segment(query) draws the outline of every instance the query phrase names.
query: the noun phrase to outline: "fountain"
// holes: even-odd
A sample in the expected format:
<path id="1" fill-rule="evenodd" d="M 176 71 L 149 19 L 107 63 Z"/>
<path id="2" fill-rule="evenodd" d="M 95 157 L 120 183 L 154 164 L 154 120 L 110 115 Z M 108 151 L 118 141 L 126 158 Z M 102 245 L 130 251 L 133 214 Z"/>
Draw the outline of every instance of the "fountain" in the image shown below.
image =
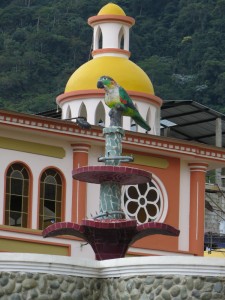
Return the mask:
<path id="1" fill-rule="evenodd" d="M 75 169 L 72 174 L 73 179 L 89 183 L 100 184 L 100 196 L 99 213 L 94 217 L 90 219 L 84 219 L 80 224 L 69 222 L 58 222 L 47 227 L 43 232 L 43 237 L 51 237 L 61 235 L 72 235 L 83 239 L 89 243 L 94 251 L 97 260 L 120 258 L 124 257 L 129 246 L 138 240 L 149 235 L 158 234 L 174 236 L 179 236 L 179 230 L 167 224 L 155 222 L 149 222 L 139 225 L 135 219 L 126 219 L 121 207 L 121 187 L 124 185 L 130 185 L 146 183 L 151 181 L 152 174 L 148 172 L 140 169 L 119 165 L 122 163 L 128 163 L 134 160 L 131 156 L 122 156 L 122 140 L 124 136 L 124 131 L 122 127 L 122 108 L 118 105 L 111 109 L 109 114 L 110 118 L 110 126 L 102 130 L 105 137 L 105 156 L 99 157 L 98 161 L 106 163 L 104 165 L 86 166 Z"/>

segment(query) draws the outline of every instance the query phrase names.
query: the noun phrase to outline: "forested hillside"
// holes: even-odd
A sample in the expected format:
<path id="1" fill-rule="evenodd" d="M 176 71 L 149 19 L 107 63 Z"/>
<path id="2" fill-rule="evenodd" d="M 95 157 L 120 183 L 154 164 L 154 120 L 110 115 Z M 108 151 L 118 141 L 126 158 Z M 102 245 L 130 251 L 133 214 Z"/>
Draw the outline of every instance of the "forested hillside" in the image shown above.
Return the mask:
<path id="1" fill-rule="evenodd" d="M 225 113 L 225 0 L 129 0 L 116 0 L 112 2 L 119 4 L 128 15 L 136 18 L 136 24 L 131 30 L 130 43 L 131 59 L 145 70 L 152 80 L 156 94 L 164 99 L 192 99 Z M 92 28 L 87 25 L 88 17 L 96 15 L 102 6 L 110 2 L 103 0 L 0 0 L 0 108 L 11 109 L 26 112 L 38 112 L 55 107 L 55 97 L 62 92 L 69 77 L 79 66 L 91 58 Z"/>

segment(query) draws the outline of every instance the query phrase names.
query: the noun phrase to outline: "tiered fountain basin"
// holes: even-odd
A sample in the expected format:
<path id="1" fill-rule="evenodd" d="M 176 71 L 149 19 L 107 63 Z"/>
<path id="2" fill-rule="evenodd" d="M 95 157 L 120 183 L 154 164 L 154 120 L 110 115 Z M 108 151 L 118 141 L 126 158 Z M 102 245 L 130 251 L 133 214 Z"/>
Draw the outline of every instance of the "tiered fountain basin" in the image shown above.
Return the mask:
<path id="1" fill-rule="evenodd" d="M 43 237 L 50 237 L 62 235 L 72 235 L 86 240 L 91 246 L 96 255 L 96 259 L 99 260 L 111 259 L 124 257 L 128 249 L 128 247 L 136 241 L 149 235 L 160 234 L 174 236 L 178 236 L 180 231 L 173 227 L 164 223 L 150 222 L 139 225 L 138 226 L 136 220 L 114 219 L 103 219 L 99 220 L 93 219 L 84 219 L 80 225 L 70 222 L 61 222 L 53 224 L 46 228 L 43 232 Z"/>
<path id="2" fill-rule="evenodd" d="M 73 178 L 77 180 L 90 183 L 101 184 L 105 182 L 115 182 L 121 185 L 129 185 L 145 183 L 149 182 L 152 178 L 152 174 L 146 171 L 139 169 L 130 167 L 120 166 L 112 166 L 108 165 L 104 166 L 98 166 L 86 166 L 78 168 L 72 172 Z"/>
<path id="3" fill-rule="evenodd" d="M 117 211 L 118 218 L 114 218 L 111 216 L 115 214 L 115 211 L 101 213 L 93 219 L 85 219 L 79 224 L 68 222 L 61 222 L 53 224 L 46 228 L 43 232 L 43 237 L 51 237 L 61 235 L 72 235 L 83 239 L 89 243 L 95 253 L 97 260 L 120 258 L 124 257 L 130 245 L 142 238 L 150 235 L 159 234 L 174 236 L 178 236 L 180 231 L 173 227 L 164 223 L 150 222 L 144 224 L 138 225 L 136 220 L 132 220 L 121 218 L 123 212 Z M 149 172 L 135 168 L 120 166 L 110 166 L 84 166 L 73 171 L 73 178 L 81 181 L 103 185 L 108 183 L 109 186 L 113 186 L 113 184 L 120 186 L 146 183 L 150 181 L 152 176 Z"/>

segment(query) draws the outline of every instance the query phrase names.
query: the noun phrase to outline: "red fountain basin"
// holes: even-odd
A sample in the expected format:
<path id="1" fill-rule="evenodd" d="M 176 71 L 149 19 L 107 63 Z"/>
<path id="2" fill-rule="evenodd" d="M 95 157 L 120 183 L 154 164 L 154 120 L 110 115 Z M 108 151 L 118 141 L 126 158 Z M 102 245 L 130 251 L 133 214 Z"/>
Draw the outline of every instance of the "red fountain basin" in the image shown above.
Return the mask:
<path id="1" fill-rule="evenodd" d="M 106 182 L 116 182 L 122 185 L 130 185 L 146 183 L 150 181 L 152 177 L 152 174 L 146 171 L 135 168 L 120 166 L 85 166 L 76 169 L 72 173 L 73 178 L 80 181 L 91 183 L 100 184 Z"/>
<path id="2" fill-rule="evenodd" d="M 42 232 L 44 238 L 62 235 L 69 235 L 78 237 L 83 239 L 89 243 L 95 253 L 97 260 L 120 258 L 124 257 L 129 246 L 139 239 L 150 235 L 159 234 L 173 236 L 179 236 L 179 230 L 178 230 L 171 226 L 163 223 L 151 222 L 140 225 L 137 225 L 137 220 L 115 219 L 84 219 L 80 225 L 72 222 L 61 222 L 50 225 Z M 120 166 L 84 166 L 73 171 L 73 178 L 77 180 L 90 183 L 101 184 L 105 182 L 114 182 L 123 185 L 135 185 L 149 182 L 153 176 L 149 172 L 135 168 Z"/>
<path id="3" fill-rule="evenodd" d="M 96 259 L 99 260 L 111 259 L 124 257 L 128 247 L 136 241 L 142 238 L 150 235 L 159 234 L 173 236 L 179 236 L 179 230 L 178 230 L 171 226 L 163 223 L 151 222 L 140 225 L 137 225 L 136 220 L 112 219 L 104 219 L 100 220 L 90 219 L 84 219 L 80 225 L 70 222 L 61 222 L 50 225 L 43 232 L 43 237 L 50 237 L 62 235 L 70 235 L 82 238 L 88 242 L 91 246 L 96 255 Z"/>

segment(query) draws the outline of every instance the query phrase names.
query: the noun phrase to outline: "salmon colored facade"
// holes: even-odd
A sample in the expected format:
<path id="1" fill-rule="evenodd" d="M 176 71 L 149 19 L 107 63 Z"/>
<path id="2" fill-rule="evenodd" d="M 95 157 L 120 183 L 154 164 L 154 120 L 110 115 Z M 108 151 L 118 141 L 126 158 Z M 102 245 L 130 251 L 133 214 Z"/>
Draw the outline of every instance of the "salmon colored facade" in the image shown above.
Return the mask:
<path id="1" fill-rule="evenodd" d="M 15 163 L 15 156 L 19 157 L 18 161 L 28 167 L 30 172 L 30 187 L 33 192 L 29 194 L 32 205 L 30 209 L 29 223 L 27 228 L 4 226 L 4 216 L 5 202 L 1 200 L 1 216 L 0 235 L 11 240 L 18 239 L 25 242 L 30 241 L 27 253 L 32 242 L 45 243 L 51 245 L 70 245 L 72 256 L 82 256 L 93 257 L 92 250 L 79 239 L 65 236 L 43 240 L 42 231 L 38 229 L 39 199 L 39 186 L 40 176 L 46 168 L 50 167 L 60 171 L 64 178 L 63 208 L 62 221 L 80 223 L 83 218 L 90 217 L 90 213 L 94 216 L 98 210 L 99 196 L 99 190 L 97 185 L 80 182 L 72 179 L 72 170 L 80 166 L 100 164 L 97 161 L 99 154 L 103 153 L 105 143 L 101 127 L 93 125 L 91 129 L 85 130 L 78 127 L 75 123 L 61 120 L 47 119 L 41 117 L 0 111 L 0 122 L 3 136 L 11 136 L 16 144 L 21 143 L 35 142 L 41 145 L 49 146 L 48 156 L 42 154 L 42 150 L 29 148 L 29 152 L 14 150 L 14 146 L 10 143 L 8 149 L 0 144 L 2 174 L 0 180 L 4 186 L 6 171 L 11 163 Z M 138 255 L 155 255 L 174 254 L 203 255 L 204 211 L 205 170 L 225 165 L 225 150 L 220 148 L 163 137 L 131 132 L 127 131 L 123 143 L 124 155 L 129 154 L 134 155 L 134 161 L 131 166 L 151 172 L 156 186 L 164 202 L 162 211 L 158 218 L 163 222 L 180 230 L 180 237 L 173 237 L 156 235 L 142 239 L 130 247 L 127 254 Z M 55 157 L 55 152 L 50 150 L 60 146 L 64 150 L 65 156 Z M 1 199 L 4 199 L 5 190 L 1 190 Z M 128 219 L 130 212 L 125 211 Z"/>
<path id="2" fill-rule="evenodd" d="M 72 222 L 79 223 L 85 218 L 86 214 L 87 192 L 87 187 L 86 183 L 77 181 L 78 180 L 73 180 L 73 184 L 72 188 L 73 190 L 72 205 L 72 216 L 71 218 Z M 76 145 L 71 145 L 73 148 L 73 169 L 88 165 L 88 155 L 89 145 L 85 145 L 80 144 Z"/>

